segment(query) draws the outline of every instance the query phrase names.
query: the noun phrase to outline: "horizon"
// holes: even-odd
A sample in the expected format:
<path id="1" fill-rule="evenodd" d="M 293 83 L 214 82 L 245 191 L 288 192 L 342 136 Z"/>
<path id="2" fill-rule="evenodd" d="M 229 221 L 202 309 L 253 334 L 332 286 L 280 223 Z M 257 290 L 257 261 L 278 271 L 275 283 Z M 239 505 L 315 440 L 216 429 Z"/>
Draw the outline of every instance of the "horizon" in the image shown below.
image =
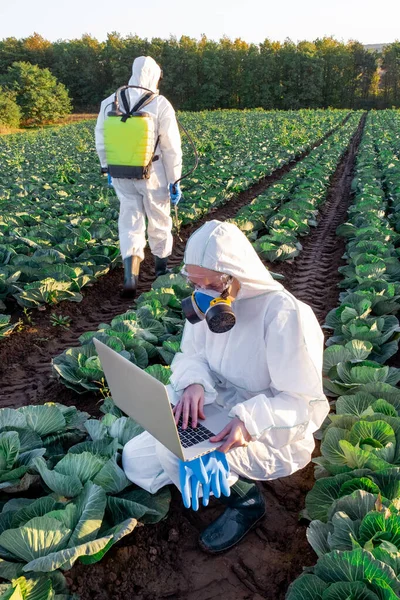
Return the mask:
<path id="1" fill-rule="evenodd" d="M 313 39 L 301 38 L 294 40 L 288 36 L 283 39 L 275 39 L 270 36 L 258 41 L 250 41 L 245 39 L 241 36 L 235 37 L 224 34 L 218 39 L 210 37 L 203 33 L 198 37 L 183 34 L 179 36 L 172 34 L 163 37 L 159 36 L 140 36 L 139 34 L 131 32 L 124 34 L 117 31 L 108 31 L 105 38 L 101 39 L 94 35 L 88 32 L 83 32 L 80 36 L 67 38 L 56 38 L 52 39 L 35 30 L 28 34 L 20 37 L 12 35 L 4 37 L 0 37 L 0 42 L 10 39 L 22 40 L 30 38 L 36 35 L 51 43 L 66 42 L 83 39 L 85 37 L 89 37 L 100 43 L 105 43 L 110 35 L 115 35 L 120 36 L 123 40 L 131 37 L 138 37 L 141 39 L 151 41 L 155 39 L 161 39 L 165 41 L 176 39 L 179 41 L 183 37 L 189 38 L 199 43 L 204 36 L 209 41 L 218 43 L 223 39 L 228 39 L 233 42 L 236 40 L 240 40 L 250 45 L 259 45 L 268 40 L 274 43 L 278 43 L 283 44 L 288 41 L 297 44 L 303 42 L 314 43 L 318 40 L 323 39 L 333 39 L 337 42 L 347 44 L 351 42 L 357 42 L 361 44 L 365 47 L 370 46 L 386 46 L 391 44 L 400 42 L 400 36 L 390 41 L 372 42 L 365 43 L 356 38 L 340 39 L 334 35 L 321 35 Z"/>
<path id="2" fill-rule="evenodd" d="M 324 3 L 319 0 L 287 1 L 282 9 L 265 0 L 249 0 L 244 11 L 242 2 L 238 0 L 205 0 L 199 5 L 188 5 L 182 0 L 170 0 L 168 4 L 159 0 L 147 0 L 145 12 L 141 2 L 133 0 L 122 11 L 110 10 L 109 3 L 103 0 L 70 0 L 66 11 L 59 0 L 37 0 L 34 4 L 26 0 L 18 2 L 18 19 L 11 3 L 1 3 L 0 8 L 0 39 L 11 37 L 22 39 L 37 33 L 50 42 L 74 40 L 88 34 L 100 42 L 105 42 L 108 33 L 117 32 L 123 37 L 136 35 L 142 39 L 165 39 L 187 37 L 199 40 L 204 33 L 209 40 L 217 41 L 225 36 L 231 40 L 240 39 L 249 44 L 260 44 L 266 39 L 282 43 L 288 38 L 295 43 L 329 37 L 344 43 L 355 40 L 364 45 L 390 44 L 399 39 L 400 3 L 396 0 L 382 0 L 378 8 L 373 0 L 336 0 L 335 4 Z"/>

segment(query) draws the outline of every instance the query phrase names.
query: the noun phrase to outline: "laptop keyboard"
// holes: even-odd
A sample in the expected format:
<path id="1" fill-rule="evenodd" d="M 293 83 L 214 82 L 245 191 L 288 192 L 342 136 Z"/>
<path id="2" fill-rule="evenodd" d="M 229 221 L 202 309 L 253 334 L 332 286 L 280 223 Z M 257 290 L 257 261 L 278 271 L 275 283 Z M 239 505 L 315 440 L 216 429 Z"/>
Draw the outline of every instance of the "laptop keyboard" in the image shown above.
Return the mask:
<path id="1" fill-rule="evenodd" d="M 182 429 L 182 417 L 181 417 L 177 426 L 179 437 L 183 448 L 188 448 L 200 442 L 209 440 L 214 434 L 203 425 L 199 423 L 196 428 L 192 428 L 189 424 L 186 430 Z"/>

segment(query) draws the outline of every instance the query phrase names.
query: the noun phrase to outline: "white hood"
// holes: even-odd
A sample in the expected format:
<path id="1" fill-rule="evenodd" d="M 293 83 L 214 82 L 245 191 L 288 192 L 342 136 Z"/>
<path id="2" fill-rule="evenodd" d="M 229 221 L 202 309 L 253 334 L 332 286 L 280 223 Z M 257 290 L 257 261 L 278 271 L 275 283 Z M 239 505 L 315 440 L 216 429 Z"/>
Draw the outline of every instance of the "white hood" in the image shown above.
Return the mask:
<path id="1" fill-rule="evenodd" d="M 284 289 L 280 283 L 275 281 L 261 261 L 250 242 L 235 224 L 213 220 L 206 223 L 190 236 L 186 246 L 184 261 L 186 265 L 194 265 L 231 275 L 240 282 L 241 288 L 236 300 L 252 297 L 269 292 L 280 291 Z"/>
<path id="2" fill-rule="evenodd" d="M 129 85 L 134 85 L 143 87 L 149 89 L 155 93 L 158 93 L 157 87 L 161 73 L 161 69 L 154 59 L 148 56 L 142 56 L 135 59 L 132 66 L 132 75 L 129 81 Z M 142 90 L 136 90 L 141 94 L 145 93 Z"/>

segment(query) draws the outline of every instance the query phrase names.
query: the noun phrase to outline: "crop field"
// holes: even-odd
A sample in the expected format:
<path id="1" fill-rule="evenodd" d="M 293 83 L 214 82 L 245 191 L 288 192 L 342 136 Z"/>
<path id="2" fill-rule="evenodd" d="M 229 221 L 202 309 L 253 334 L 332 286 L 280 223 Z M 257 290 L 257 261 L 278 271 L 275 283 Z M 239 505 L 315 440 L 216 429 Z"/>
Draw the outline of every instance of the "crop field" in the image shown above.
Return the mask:
<path id="1" fill-rule="evenodd" d="M 184 183 L 171 262 L 174 272 L 154 280 L 151 254 L 146 251 L 136 303 L 119 297 L 122 281 L 117 228 L 118 200 L 101 175 L 94 149 L 93 120 L 59 128 L 0 137 L 0 576 L 0 599 L 57 600 L 149 600 L 167 598 L 183 600 L 261 600 L 394 600 L 400 596 L 400 337 L 400 111 L 299 110 L 291 111 L 234 110 L 180 114 L 200 153 L 200 166 Z M 166 487 L 154 496 L 129 483 L 121 467 L 122 447 L 142 430 L 113 404 L 92 338 L 96 337 L 167 384 L 170 364 L 179 348 L 184 321 L 180 303 L 189 291 L 178 271 L 189 234 L 210 218 L 232 221 L 246 234 L 264 263 L 289 291 L 312 307 L 325 333 L 324 388 L 333 409 L 319 432 L 312 463 L 292 476 L 260 483 L 267 505 L 267 515 L 242 542 L 222 556 L 206 556 L 197 546 L 197 534 L 222 511 L 218 501 L 196 513 L 184 509 L 178 491 Z M 184 138 L 184 171 L 194 162 L 191 147 Z"/>

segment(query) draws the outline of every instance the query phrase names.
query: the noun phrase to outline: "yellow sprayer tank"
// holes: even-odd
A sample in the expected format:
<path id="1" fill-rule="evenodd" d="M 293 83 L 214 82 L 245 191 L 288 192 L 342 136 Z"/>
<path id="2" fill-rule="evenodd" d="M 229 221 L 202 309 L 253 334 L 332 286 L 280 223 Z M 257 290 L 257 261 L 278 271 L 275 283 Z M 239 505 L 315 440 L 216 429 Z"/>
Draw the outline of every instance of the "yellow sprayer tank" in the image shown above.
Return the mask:
<path id="1" fill-rule="evenodd" d="M 156 140 L 154 117 L 145 112 L 134 112 L 127 118 L 109 113 L 104 122 L 104 136 L 106 157 L 110 175 L 114 178 L 126 178 L 141 179 L 149 177 L 149 169 L 155 148 Z"/>

